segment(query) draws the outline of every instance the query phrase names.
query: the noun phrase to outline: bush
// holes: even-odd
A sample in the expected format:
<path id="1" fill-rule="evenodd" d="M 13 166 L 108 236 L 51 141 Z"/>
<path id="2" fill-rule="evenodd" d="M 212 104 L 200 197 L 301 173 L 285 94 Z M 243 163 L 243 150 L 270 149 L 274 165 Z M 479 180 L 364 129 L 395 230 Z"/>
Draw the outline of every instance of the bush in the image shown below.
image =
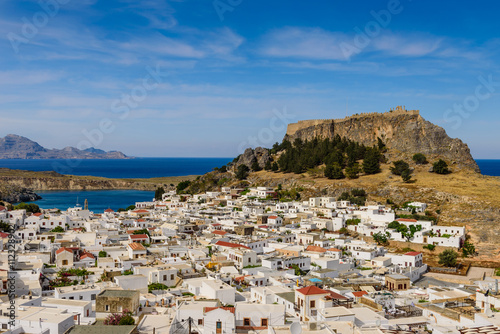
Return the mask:
<path id="1" fill-rule="evenodd" d="M 404 171 L 409 170 L 409 164 L 402 160 L 400 160 L 393 162 L 393 164 L 394 166 L 390 168 L 392 174 L 400 176 L 402 175 Z"/>
<path id="2" fill-rule="evenodd" d="M 155 290 L 168 290 L 169 288 L 169 287 L 161 283 L 153 283 L 148 285 L 148 289 L 149 293 L 150 293 Z"/>
<path id="3" fill-rule="evenodd" d="M 423 248 L 425 249 L 429 249 L 427 250 L 432 251 L 434 250 L 436 246 L 433 244 L 427 244 L 429 245 L 424 245 Z"/>
<path id="4" fill-rule="evenodd" d="M 114 326 L 119 325 L 133 325 L 136 323 L 135 322 L 130 311 L 126 310 L 125 310 L 121 313 L 113 313 L 108 316 L 104 321 L 104 325 L 110 325 Z"/>
<path id="5" fill-rule="evenodd" d="M 342 167 L 337 163 L 335 163 L 331 165 L 327 165 L 324 171 L 325 178 L 326 177 L 330 179 L 341 179 L 345 178 L 345 176 L 342 170 Z"/>
<path id="6" fill-rule="evenodd" d="M 412 159 L 415 163 L 420 165 L 425 164 L 429 163 L 428 162 L 425 155 L 421 153 L 416 153 L 418 154 L 414 154 Z"/>
<path id="7" fill-rule="evenodd" d="M 439 261 L 438 263 L 446 267 L 456 267 L 457 263 L 457 261 L 458 253 L 451 249 L 448 249 L 439 254 Z"/>
<path id="8" fill-rule="evenodd" d="M 450 174 L 451 172 L 448 168 L 448 166 L 446 162 L 444 160 L 440 159 L 438 161 L 433 164 L 433 172 L 437 173 L 438 174 Z"/>
<path id="9" fill-rule="evenodd" d="M 102 257 L 107 257 L 107 252 L 105 251 L 100 251 L 99 250 L 98 257 L 104 258 Z"/>
<path id="10" fill-rule="evenodd" d="M 62 233 L 64 232 L 64 228 L 60 226 L 59 226 L 55 227 L 55 228 L 51 230 L 51 232 Z"/>

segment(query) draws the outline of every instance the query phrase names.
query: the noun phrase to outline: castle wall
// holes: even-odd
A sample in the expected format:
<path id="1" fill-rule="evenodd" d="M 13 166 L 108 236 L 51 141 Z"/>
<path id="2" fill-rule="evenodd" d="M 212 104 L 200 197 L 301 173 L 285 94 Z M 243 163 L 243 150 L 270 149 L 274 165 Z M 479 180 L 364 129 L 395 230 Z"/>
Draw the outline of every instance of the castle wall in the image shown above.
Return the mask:
<path id="1" fill-rule="evenodd" d="M 297 132 L 297 131 L 311 127 L 329 123 L 340 123 L 356 119 L 372 117 L 384 117 L 389 118 L 402 115 L 419 115 L 419 110 L 407 110 L 403 107 L 398 107 L 394 110 L 383 113 L 379 113 L 377 112 L 358 114 L 339 119 L 326 119 L 304 120 L 293 123 L 288 125 L 286 135 L 291 136 Z"/>

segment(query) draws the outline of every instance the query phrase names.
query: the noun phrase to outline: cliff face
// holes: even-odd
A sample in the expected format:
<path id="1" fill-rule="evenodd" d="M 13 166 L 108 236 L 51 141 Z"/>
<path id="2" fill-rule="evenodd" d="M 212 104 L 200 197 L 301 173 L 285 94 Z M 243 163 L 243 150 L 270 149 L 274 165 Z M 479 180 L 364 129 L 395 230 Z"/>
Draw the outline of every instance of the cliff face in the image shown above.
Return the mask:
<path id="1" fill-rule="evenodd" d="M 440 156 L 450 164 L 480 172 L 479 168 L 471 155 L 468 146 L 459 139 L 449 138 L 444 129 L 427 121 L 416 111 L 409 111 L 399 108 L 395 111 L 384 113 L 374 113 L 357 115 L 338 120 L 325 120 L 303 121 L 289 125 L 285 139 L 292 141 L 296 138 L 309 141 L 315 137 L 328 138 L 338 135 L 369 146 L 375 145 L 379 136 L 396 159 L 400 154 L 410 157 L 416 153 L 422 153 L 431 158 Z"/>

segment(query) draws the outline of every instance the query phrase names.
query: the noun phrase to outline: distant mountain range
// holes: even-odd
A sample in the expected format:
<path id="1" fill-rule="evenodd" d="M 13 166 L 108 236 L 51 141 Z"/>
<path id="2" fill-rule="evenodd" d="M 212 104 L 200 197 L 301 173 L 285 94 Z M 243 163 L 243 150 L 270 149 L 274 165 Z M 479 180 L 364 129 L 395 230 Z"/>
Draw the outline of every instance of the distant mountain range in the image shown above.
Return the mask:
<path id="1" fill-rule="evenodd" d="M 0 139 L 0 159 L 124 159 L 131 158 L 118 151 L 111 151 L 107 152 L 93 147 L 83 150 L 78 149 L 74 147 L 66 147 L 62 149 L 47 149 L 43 147 L 36 142 L 21 136 L 10 134 Z"/>

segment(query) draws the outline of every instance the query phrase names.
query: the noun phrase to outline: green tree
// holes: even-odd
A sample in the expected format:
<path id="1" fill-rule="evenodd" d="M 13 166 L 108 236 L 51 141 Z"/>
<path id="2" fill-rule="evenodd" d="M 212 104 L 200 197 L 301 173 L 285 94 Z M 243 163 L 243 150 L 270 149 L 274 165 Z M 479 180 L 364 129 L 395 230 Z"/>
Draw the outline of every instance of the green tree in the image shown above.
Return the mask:
<path id="1" fill-rule="evenodd" d="M 403 172 L 408 171 L 409 171 L 409 164 L 402 160 L 400 160 L 393 162 L 393 164 L 394 166 L 390 168 L 392 174 L 400 176 L 402 176 Z"/>
<path id="2" fill-rule="evenodd" d="M 446 267 L 456 267 L 457 263 L 457 259 L 458 253 L 451 249 L 447 249 L 445 250 L 439 254 L 439 261 L 438 263 Z"/>
<path id="3" fill-rule="evenodd" d="M 4 232 L 9 233 L 11 229 L 11 225 L 9 223 L 5 222 L 2 220 L 0 220 L 0 231 Z"/>
<path id="4" fill-rule="evenodd" d="M 135 210 L 136 206 L 135 205 L 131 205 L 129 206 L 124 210 L 128 211 L 131 210 Z"/>
<path id="5" fill-rule="evenodd" d="M 270 160 L 268 160 L 265 164 L 264 168 L 267 172 L 268 171 L 272 170 L 272 165 Z"/>
<path id="6" fill-rule="evenodd" d="M 51 232 L 62 233 L 65 231 L 63 227 L 59 226 L 55 227 L 55 228 L 51 230 Z"/>
<path id="7" fill-rule="evenodd" d="M 103 251 L 99 251 L 98 256 L 98 257 L 102 257 L 101 258 L 107 257 L 107 252 L 102 250 Z"/>
<path id="8" fill-rule="evenodd" d="M 162 200 L 162 196 L 165 192 L 164 188 L 162 187 L 158 187 L 155 192 L 155 194 L 154 198 L 157 200 Z"/>
<path id="9" fill-rule="evenodd" d="M 182 181 L 177 184 L 176 189 L 177 194 L 179 194 L 183 191 L 190 186 L 191 182 L 192 181 L 186 180 L 184 181 Z"/>
<path id="10" fill-rule="evenodd" d="M 402 180 L 406 183 L 410 182 L 411 178 L 412 178 L 411 173 L 411 172 L 408 168 L 408 170 L 403 171 L 401 175 Z"/>
<path id="11" fill-rule="evenodd" d="M 433 164 L 433 172 L 437 173 L 438 174 L 450 174 L 451 172 L 448 168 L 448 166 L 446 162 L 444 160 L 440 159 L 438 161 Z"/>
<path id="12" fill-rule="evenodd" d="M 381 156 L 379 150 L 375 148 L 371 148 L 373 149 L 369 149 L 363 160 L 363 172 L 368 175 L 380 173 L 381 169 L 380 166 L 380 162 Z"/>
<path id="13" fill-rule="evenodd" d="M 388 224 L 388 228 L 395 229 L 396 229 L 401 225 L 398 221 L 394 221 Z"/>
<path id="14" fill-rule="evenodd" d="M 226 165 L 222 165 L 224 166 L 220 167 L 219 172 L 222 173 L 226 173 L 227 171 L 227 167 Z"/>
<path id="15" fill-rule="evenodd" d="M 252 161 L 251 167 L 252 171 L 258 171 L 262 170 L 262 169 L 259 164 L 256 158 L 255 157 Z"/>
<path id="16" fill-rule="evenodd" d="M 425 164 L 429 163 L 428 162 L 425 155 L 421 153 L 415 153 L 412 158 L 415 163 L 420 165 Z"/>
<path id="17" fill-rule="evenodd" d="M 345 176 L 342 170 L 342 167 L 337 163 L 335 163 L 331 165 L 328 165 L 325 167 L 324 176 L 330 179 L 341 179 L 345 178 Z"/>
<path id="18" fill-rule="evenodd" d="M 390 234 L 387 230 L 385 233 L 381 232 L 378 232 L 376 233 L 372 236 L 375 242 L 380 245 L 386 245 L 391 235 Z"/>
<path id="19" fill-rule="evenodd" d="M 378 150 L 379 148 L 380 152 L 384 152 L 387 151 L 386 145 L 379 136 L 378 138 L 377 136 L 377 142 Z"/>
<path id="20" fill-rule="evenodd" d="M 345 172 L 347 178 L 352 179 L 357 179 L 359 176 L 360 170 L 360 166 L 358 163 L 354 163 L 352 166 L 348 167 L 346 167 Z"/>
<path id="21" fill-rule="evenodd" d="M 273 162 L 271 168 L 272 171 L 274 172 L 278 172 L 279 170 L 279 166 L 277 162 Z"/>
<path id="22" fill-rule="evenodd" d="M 236 178 L 240 180 L 246 179 L 249 173 L 249 167 L 243 164 L 238 166 L 236 174 Z"/>
<path id="23" fill-rule="evenodd" d="M 23 202 L 13 207 L 14 210 L 26 210 L 26 212 L 31 213 L 40 213 L 41 211 L 38 205 L 37 205 L 33 203 L 25 203 Z"/>
<path id="24" fill-rule="evenodd" d="M 476 252 L 475 247 L 471 242 L 467 241 L 466 240 L 462 248 L 462 253 L 463 257 L 474 256 Z"/>

